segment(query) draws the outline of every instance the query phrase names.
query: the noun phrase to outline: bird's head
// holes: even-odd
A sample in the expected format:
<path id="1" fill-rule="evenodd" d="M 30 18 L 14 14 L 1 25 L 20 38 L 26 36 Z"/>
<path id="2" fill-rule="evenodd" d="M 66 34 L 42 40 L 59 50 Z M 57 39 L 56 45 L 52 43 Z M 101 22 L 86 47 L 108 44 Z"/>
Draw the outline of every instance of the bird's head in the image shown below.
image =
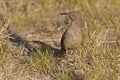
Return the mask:
<path id="1" fill-rule="evenodd" d="M 75 11 L 70 11 L 72 12 L 61 13 L 61 15 L 68 15 L 73 21 L 81 19 L 81 16 L 79 12 Z"/>
<path id="2" fill-rule="evenodd" d="M 80 25 L 82 28 L 83 24 L 83 23 L 81 15 L 78 11 L 73 11 L 69 12 L 62 13 L 59 15 L 67 15 L 71 20 L 71 24 L 73 22 Z"/>

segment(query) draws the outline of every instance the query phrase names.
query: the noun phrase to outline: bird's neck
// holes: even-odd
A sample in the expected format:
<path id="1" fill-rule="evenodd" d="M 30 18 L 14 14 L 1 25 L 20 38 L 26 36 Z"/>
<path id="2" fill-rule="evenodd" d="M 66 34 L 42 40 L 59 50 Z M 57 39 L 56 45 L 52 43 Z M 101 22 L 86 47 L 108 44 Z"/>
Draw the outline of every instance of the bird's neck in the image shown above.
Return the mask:
<path id="1" fill-rule="evenodd" d="M 75 21 L 72 20 L 68 26 L 68 27 L 82 27 L 82 25 L 80 21 L 76 20 L 77 21 L 73 20 Z M 72 26 L 73 24 L 74 26 Z M 75 26 L 75 25 L 76 25 L 77 26 Z"/>

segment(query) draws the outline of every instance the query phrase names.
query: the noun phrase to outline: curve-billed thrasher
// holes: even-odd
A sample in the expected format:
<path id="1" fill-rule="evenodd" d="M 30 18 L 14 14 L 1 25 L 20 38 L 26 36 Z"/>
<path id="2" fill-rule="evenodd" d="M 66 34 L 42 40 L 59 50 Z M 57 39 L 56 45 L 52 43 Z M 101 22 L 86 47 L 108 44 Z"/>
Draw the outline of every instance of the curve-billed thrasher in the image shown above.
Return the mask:
<path id="1" fill-rule="evenodd" d="M 81 43 L 83 37 L 82 34 L 82 28 L 80 27 L 84 26 L 82 24 L 82 20 L 80 15 L 79 12 L 73 11 L 71 12 L 65 13 L 61 13 L 61 15 L 68 15 L 68 16 L 71 20 L 71 21 L 66 30 L 63 34 L 61 40 L 61 53 L 68 53 L 69 48 L 70 50 L 74 50 L 78 49 Z"/>

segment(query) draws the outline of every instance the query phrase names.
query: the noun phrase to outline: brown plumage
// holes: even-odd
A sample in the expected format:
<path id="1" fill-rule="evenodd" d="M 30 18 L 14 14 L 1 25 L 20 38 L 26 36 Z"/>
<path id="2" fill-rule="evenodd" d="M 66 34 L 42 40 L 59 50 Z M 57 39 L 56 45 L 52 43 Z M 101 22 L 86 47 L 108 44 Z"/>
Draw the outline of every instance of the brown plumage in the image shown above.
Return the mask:
<path id="1" fill-rule="evenodd" d="M 78 49 L 81 43 L 83 37 L 82 34 L 82 28 L 80 28 L 84 25 L 82 25 L 82 21 L 81 17 L 79 13 L 75 11 L 71 11 L 73 12 L 63 13 L 60 14 L 62 15 L 67 15 L 71 20 L 71 21 L 67 28 L 63 34 L 61 40 L 61 53 L 68 53 L 68 51 L 69 49 L 74 50 Z"/>

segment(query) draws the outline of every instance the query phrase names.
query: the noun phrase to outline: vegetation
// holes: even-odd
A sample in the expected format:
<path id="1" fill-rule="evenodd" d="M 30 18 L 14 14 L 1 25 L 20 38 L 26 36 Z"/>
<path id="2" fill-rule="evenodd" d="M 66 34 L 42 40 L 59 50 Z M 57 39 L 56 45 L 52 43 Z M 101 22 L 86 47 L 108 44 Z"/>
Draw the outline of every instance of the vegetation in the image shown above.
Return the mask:
<path id="1" fill-rule="evenodd" d="M 46 0 L 48 1 L 42 0 L 1 0 L 0 3 L 0 80 L 120 80 L 120 8 L 119 10 L 120 5 L 120 1 L 118 0 Z M 60 17 L 57 16 L 62 12 L 66 12 L 68 11 L 80 11 L 83 18 L 84 26 L 83 25 L 84 35 L 84 39 L 80 47 L 79 52 L 74 55 L 68 57 L 67 55 L 65 58 L 60 59 L 52 54 L 53 53 L 51 49 L 47 48 L 47 49 L 42 48 L 36 49 L 32 56 L 22 55 L 27 52 L 25 46 L 24 48 L 24 44 L 20 46 L 16 46 L 12 45 L 11 44 L 9 40 L 10 36 L 9 32 L 7 31 L 9 27 L 11 28 L 16 27 L 16 29 L 20 27 L 24 29 L 25 27 L 32 28 L 36 28 L 40 26 L 45 27 L 49 27 L 56 23 L 56 21 L 59 21 Z M 69 62 L 71 59 L 75 62 L 71 64 L 75 65 L 74 66 L 77 64 L 77 68 L 78 68 L 80 67 L 80 71 L 76 72 L 80 74 L 76 74 L 75 70 L 76 68 L 70 67 L 69 66 Z M 65 61 L 67 61 L 66 65 Z"/>

